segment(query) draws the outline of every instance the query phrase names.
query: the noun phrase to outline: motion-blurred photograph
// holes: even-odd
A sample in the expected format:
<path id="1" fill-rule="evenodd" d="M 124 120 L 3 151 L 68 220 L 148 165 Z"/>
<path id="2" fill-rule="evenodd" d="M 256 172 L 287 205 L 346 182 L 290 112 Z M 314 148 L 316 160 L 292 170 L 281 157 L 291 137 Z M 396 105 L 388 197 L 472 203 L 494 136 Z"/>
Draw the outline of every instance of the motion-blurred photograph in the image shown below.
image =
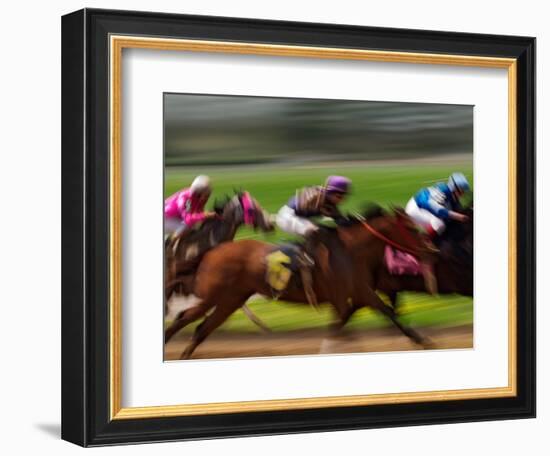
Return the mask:
<path id="1" fill-rule="evenodd" d="M 208 359 L 361 353 L 473 348 L 473 222 L 473 106 L 440 104 L 164 93 L 164 360 Z"/>

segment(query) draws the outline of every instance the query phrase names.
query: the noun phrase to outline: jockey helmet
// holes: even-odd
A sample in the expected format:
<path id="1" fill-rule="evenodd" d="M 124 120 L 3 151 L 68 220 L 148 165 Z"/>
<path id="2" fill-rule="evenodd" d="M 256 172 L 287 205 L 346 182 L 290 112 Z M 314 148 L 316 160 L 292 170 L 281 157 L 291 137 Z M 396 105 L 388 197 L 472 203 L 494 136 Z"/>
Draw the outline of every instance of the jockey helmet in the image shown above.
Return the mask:
<path id="1" fill-rule="evenodd" d="M 202 194 L 211 192 L 211 187 L 210 178 L 205 175 L 198 175 L 193 181 L 190 188 L 193 194 Z"/>
<path id="2" fill-rule="evenodd" d="M 351 180 L 345 177 L 341 176 L 328 176 L 325 187 L 328 193 L 348 193 L 351 185 Z"/>
<path id="3" fill-rule="evenodd" d="M 453 191 L 459 191 L 464 192 L 470 190 L 470 186 L 468 181 L 464 174 L 458 172 L 454 172 L 449 178 L 448 183 L 449 188 Z"/>

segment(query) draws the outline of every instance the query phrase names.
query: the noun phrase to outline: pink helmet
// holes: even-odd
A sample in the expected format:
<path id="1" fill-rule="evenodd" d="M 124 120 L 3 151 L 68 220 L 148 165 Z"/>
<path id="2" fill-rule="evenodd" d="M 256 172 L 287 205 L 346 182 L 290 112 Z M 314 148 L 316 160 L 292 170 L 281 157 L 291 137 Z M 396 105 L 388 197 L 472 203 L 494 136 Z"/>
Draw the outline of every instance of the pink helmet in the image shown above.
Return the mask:
<path id="1" fill-rule="evenodd" d="M 348 193 L 351 185 L 351 180 L 345 177 L 341 176 L 328 176 L 325 187 L 327 192 L 332 193 Z"/>

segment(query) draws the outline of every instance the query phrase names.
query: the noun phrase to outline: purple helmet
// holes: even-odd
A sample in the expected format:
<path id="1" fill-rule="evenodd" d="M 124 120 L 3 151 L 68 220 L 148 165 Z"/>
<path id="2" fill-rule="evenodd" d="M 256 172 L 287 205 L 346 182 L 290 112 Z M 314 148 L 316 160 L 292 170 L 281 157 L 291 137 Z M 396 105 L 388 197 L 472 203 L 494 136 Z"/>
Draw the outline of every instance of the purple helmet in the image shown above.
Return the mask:
<path id="1" fill-rule="evenodd" d="M 332 193 L 330 192 L 337 193 L 348 193 L 351 185 L 351 180 L 345 177 L 341 176 L 328 176 L 325 187 L 327 192 Z"/>

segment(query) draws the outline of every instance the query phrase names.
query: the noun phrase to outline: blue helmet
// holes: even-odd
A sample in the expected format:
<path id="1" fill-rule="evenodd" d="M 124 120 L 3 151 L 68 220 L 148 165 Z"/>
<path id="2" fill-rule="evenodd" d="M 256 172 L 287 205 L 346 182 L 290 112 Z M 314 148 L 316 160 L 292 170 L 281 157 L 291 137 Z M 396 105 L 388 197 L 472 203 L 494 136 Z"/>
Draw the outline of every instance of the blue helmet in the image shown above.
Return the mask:
<path id="1" fill-rule="evenodd" d="M 457 172 L 450 175 L 448 182 L 448 185 L 451 191 L 460 191 L 464 192 L 470 190 L 470 186 L 468 181 L 466 177 L 461 173 Z"/>

